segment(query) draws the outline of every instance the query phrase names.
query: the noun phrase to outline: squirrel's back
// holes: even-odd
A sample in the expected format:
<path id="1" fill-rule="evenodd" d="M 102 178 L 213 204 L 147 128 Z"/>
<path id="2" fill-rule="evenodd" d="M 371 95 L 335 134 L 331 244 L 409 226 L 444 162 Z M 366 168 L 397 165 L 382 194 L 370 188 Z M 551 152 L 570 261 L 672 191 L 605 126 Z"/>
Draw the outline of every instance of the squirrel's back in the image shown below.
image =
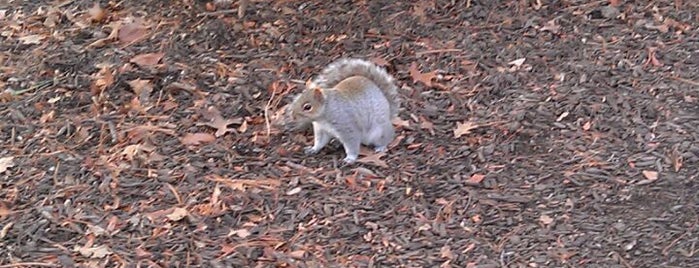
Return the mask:
<path id="1" fill-rule="evenodd" d="M 398 92 L 392 76 L 386 72 L 386 70 L 366 60 L 350 58 L 344 58 L 336 61 L 330 64 L 320 73 L 316 79 L 312 81 L 312 86 L 323 88 L 333 88 L 347 79 L 355 76 L 359 76 L 367 78 L 377 86 L 388 102 L 389 106 L 390 116 L 392 118 L 398 114 L 399 104 Z M 350 80 L 344 83 L 351 83 L 354 81 Z"/>

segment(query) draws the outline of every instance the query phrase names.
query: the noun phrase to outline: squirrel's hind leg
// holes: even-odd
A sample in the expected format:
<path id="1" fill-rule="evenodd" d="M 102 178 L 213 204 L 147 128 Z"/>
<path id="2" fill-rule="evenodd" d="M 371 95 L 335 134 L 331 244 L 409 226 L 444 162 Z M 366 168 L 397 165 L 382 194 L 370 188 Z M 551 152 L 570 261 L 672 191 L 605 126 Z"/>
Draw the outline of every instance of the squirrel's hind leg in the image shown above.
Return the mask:
<path id="1" fill-rule="evenodd" d="M 387 147 L 393 139 L 395 133 L 392 125 L 390 121 L 379 125 L 374 126 L 371 132 L 371 144 L 373 145 L 376 152 L 383 152 L 387 150 Z"/>

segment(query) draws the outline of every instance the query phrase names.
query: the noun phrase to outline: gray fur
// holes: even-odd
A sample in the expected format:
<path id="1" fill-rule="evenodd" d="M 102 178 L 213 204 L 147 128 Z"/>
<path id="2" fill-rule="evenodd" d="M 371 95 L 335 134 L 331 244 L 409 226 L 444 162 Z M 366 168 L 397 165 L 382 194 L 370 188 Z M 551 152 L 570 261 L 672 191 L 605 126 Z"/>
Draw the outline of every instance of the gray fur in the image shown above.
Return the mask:
<path id="1" fill-rule="evenodd" d="M 398 115 L 400 101 L 394 79 L 387 71 L 371 62 L 365 60 L 353 58 L 344 58 L 336 61 L 328 65 L 312 83 L 316 86 L 323 88 L 330 88 L 347 78 L 354 76 L 363 76 L 375 83 L 389 102 L 390 108 L 390 116 L 393 118 Z"/>

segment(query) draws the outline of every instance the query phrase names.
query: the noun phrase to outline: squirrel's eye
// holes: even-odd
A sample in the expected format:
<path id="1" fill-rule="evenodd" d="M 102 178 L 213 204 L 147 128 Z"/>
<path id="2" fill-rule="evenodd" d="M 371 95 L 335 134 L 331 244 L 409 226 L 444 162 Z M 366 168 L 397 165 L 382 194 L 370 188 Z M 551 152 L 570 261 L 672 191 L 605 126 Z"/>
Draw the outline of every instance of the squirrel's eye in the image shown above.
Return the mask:
<path id="1" fill-rule="evenodd" d="M 305 103 L 303 106 L 303 110 L 306 111 L 310 111 L 312 109 L 312 105 L 309 103 Z"/>

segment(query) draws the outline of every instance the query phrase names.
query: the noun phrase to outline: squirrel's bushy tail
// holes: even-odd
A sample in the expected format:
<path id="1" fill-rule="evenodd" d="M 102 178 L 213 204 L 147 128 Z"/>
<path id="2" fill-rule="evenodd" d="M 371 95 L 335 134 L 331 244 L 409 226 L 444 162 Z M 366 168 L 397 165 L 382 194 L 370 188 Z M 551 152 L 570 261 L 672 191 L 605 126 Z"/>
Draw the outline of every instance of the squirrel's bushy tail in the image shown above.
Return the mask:
<path id="1" fill-rule="evenodd" d="M 312 81 L 312 86 L 316 86 L 322 88 L 330 88 L 347 78 L 354 76 L 361 76 L 366 77 L 375 83 L 385 96 L 389 103 L 391 118 L 397 116 L 400 102 L 398 94 L 397 87 L 394 82 L 394 78 L 384 69 L 368 61 L 354 58 L 344 58 L 336 61 L 330 64 L 318 75 L 316 79 Z"/>

